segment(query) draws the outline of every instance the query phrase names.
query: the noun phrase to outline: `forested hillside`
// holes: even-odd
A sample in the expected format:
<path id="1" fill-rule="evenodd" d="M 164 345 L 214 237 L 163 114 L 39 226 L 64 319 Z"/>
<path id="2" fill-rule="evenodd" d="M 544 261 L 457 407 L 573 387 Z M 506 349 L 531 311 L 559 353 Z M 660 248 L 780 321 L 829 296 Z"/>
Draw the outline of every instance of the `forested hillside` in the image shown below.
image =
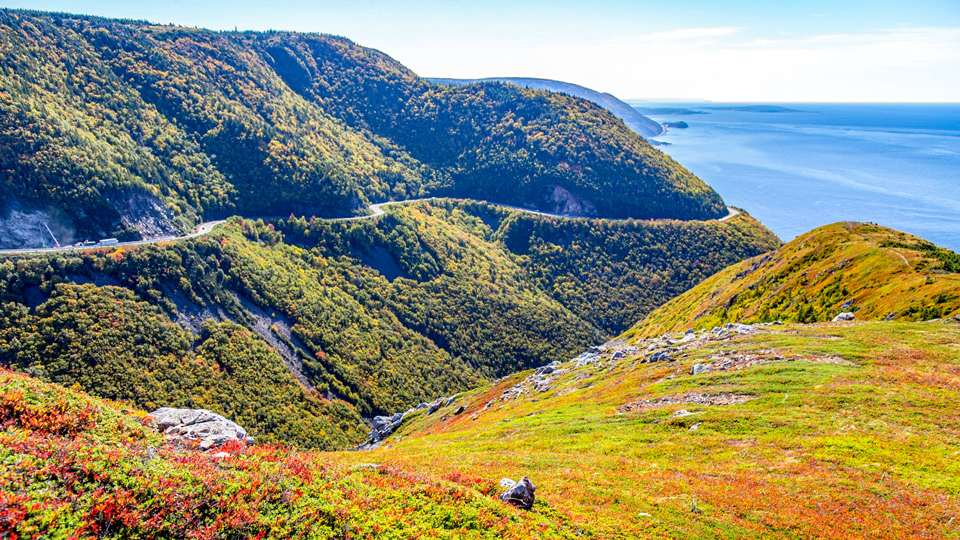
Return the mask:
<path id="1" fill-rule="evenodd" d="M 346 215 L 363 210 L 370 201 L 419 197 L 427 194 L 468 195 L 569 213 L 624 217 L 712 218 L 725 213 L 720 197 L 697 178 L 651 146 L 606 111 L 584 100 L 496 84 L 449 89 L 428 83 L 383 54 L 337 37 L 283 33 L 222 33 L 138 22 L 0 9 L 0 228 L 5 231 L 2 247 L 36 246 L 40 222 L 51 223 L 63 242 L 112 235 L 121 239 L 184 232 L 201 219 L 231 215 Z"/>
<path id="2" fill-rule="evenodd" d="M 273 61 L 278 74 L 296 91 L 313 99 L 348 124 L 394 141 L 423 163 L 450 175 L 452 185 L 438 193 L 531 206 L 553 212 L 610 217 L 705 219 L 724 216 L 724 206 L 718 195 L 695 176 L 644 140 L 610 112 L 584 99 L 494 82 L 452 87 L 431 84 L 382 53 L 360 47 L 345 39 L 314 35 L 281 34 L 258 37 Z"/>
<path id="3" fill-rule="evenodd" d="M 161 406 L 210 409 L 224 412 L 250 429 L 262 441 L 312 447 L 331 448 L 347 446 L 361 435 L 360 419 L 353 408 L 325 399 L 315 391 L 307 391 L 297 382 L 276 353 L 256 334 L 237 324 L 206 321 L 199 337 L 174 324 L 160 309 L 144 301 L 126 288 L 61 283 L 55 286 L 49 299 L 32 311 L 7 303 L 0 315 L 0 357 L 6 367 L 21 369 L 39 378 L 81 388 L 106 398 L 126 400 L 151 411 Z"/>
<path id="4" fill-rule="evenodd" d="M 527 88 L 567 94 L 585 99 L 603 107 L 611 112 L 637 133 L 645 137 L 655 137 L 664 133 L 664 128 L 660 124 L 644 115 L 628 104 L 608 93 L 603 93 L 571 83 L 547 79 L 511 77 L 498 77 L 481 79 L 454 79 L 432 78 L 428 80 L 437 84 L 452 86 L 458 86 L 475 83 L 498 82 L 508 83 Z"/>
<path id="5" fill-rule="evenodd" d="M 502 264 L 473 260 L 474 255 L 460 247 L 451 253 L 448 246 L 456 246 L 472 236 L 472 242 L 486 241 L 486 252 L 501 255 L 495 248 L 502 248 L 516 256 L 512 259 L 518 267 L 511 279 L 542 290 L 605 334 L 616 335 L 659 306 L 736 260 L 775 249 L 781 243 L 770 231 L 745 214 L 726 222 L 587 220 L 541 216 L 480 202 L 439 200 L 392 208 L 388 216 L 380 220 L 345 224 L 303 219 L 279 221 L 278 226 L 289 242 L 319 246 L 330 256 L 345 255 L 370 266 L 389 278 L 396 289 L 409 282 L 392 279 L 399 276 L 422 282 L 445 275 L 451 278 L 462 269 L 505 268 Z M 455 295 L 449 290 L 441 296 L 455 306 L 474 301 L 472 294 Z M 489 276 L 475 275 L 449 282 L 460 284 L 478 279 L 495 282 L 504 277 L 502 270 Z M 451 236 L 442 243 L 434 236 L 447 227 Z"/>
<path id="6" fill-rule="evenodd" d="M 165 405 L 202 406 L 236 419 L 253 433 L 311 447 L 341 447 L 360 441 L 360 417 L 390 412 L 474 386 L 477 382 L 573 355 L 622 329 L 633 313 L 644 313 L 705 274 L 779 245 L 769 232 L 745 215 L 726 222 L 620 222 L 548 218 L 480 203 L 440 200 L 388 207 L 386 216 L 344 223 L 294 218 L 268 223 L 233 218 L 210 235 L 176 242 L 9 258 L 0 264 L 1 363 L 62 384 L 76 384 L 97 395 L 129 401 L 143 408 Z M 616 292 L 616 283 L 635 283 Z"/>

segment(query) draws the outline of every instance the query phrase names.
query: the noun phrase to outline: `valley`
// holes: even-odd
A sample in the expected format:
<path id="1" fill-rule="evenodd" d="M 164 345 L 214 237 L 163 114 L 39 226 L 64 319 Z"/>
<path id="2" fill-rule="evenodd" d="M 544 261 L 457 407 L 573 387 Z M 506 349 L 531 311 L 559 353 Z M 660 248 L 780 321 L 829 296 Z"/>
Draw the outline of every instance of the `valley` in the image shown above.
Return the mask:
<path id="1" fill-rule="evenodd" d="M 843 221 L 818 227 L 784 243 L 746 208 L 728 206 L 714 189 L 641 136 L 663 135 L 663 128 L 610 95 L 550 79 L 426 79 L 381 51 L 330 34 L 206 29 L 188 26 L 3 8 L 0 12 L 0 538 L 23 539 L 633 539 L 960 538 L 960 418 L 960 255 L 920 237 L 867 221 Z M 788 109 L 716 106 L 712 110 L 758 114 Z M 693 117 L 678 126 L 697 136 Z M 42 249 L 49 236 L 66 245 Z"/>
<path id="2" fill-rule="evenodd" d="M 241 413 L 222 390 L 197 392 L 209 383 L 175 371 L 195 367 L 192 359 L 217 332 L 202 323 L 209 318 L 253 348 L 237 366 L 227 368 L 228 356 L 208 356 L 204 368 L 223 372 L 223 383 L 252 389 L 247 395 L 251 407 L 277 408 L 272 387 L 254 389 L 264 365 L 290 372 L 308 385 L 303 407 L 328 407 L 337 429 L 325 428 L 326 439 L 307 433 L 286 436 L 287 442 L 323 447 L 342 447 L 360 440 L 361 422 L 354 409 L 366 416 L 465 388 L 484 377 L 500 376 L 547 359 L 560 358 L 625 327 L 685 283 L 689 286 L 732 261 L 778 246 L 777 239 L 743 214 L 727 222 L 619 222 L 555 218 L 472 201 L 432 200 L 383 206 L 377 219 L 244 221 L 234 217 L 204 236 L 171 242 L 14 256 L 0 264 L 0 299 L 4 302 L 3 346 L 0 353 L 6 365 L 32 366 L 47 378 L 67 385 L 77 383 L 103 397 L 134 400 L 141 407 L 194 404 L 241 419 Z M 701 260 L 682 282 L 662 279 L 685 259 L 665 260 L 664 255 L 702 235 L 710 235 L 724 256 L 705 253 L 706 245 L 684 256 Z M 246 427 L 257 437 L 276 436 L 273 427 L 311 417 L 304 410 Z M 177 368 L 105 383 L 102 378 L 118 370 L 137 373 L 160 360 Z M 613 257 L 604 279 L 574 262 L 593 252 L 589 257 Z M 632 238 L 659 238 L 632 254 Z M 67 332 L 69 343 L 48 342 L 47 334 Z M 605 238 L 589 234 L 600 223 L 608 229 Z M 146 340 L 150 348 L 132 354 L 130 347 Z M 288 374 L 281 378 L 288 387 L 295 379 Z M 96 321 L 94 328 L 76 318 Z M 603 305 L 602 319 L 592 314 Z M 103 305 L 112 315 L 104 321 Z"/>

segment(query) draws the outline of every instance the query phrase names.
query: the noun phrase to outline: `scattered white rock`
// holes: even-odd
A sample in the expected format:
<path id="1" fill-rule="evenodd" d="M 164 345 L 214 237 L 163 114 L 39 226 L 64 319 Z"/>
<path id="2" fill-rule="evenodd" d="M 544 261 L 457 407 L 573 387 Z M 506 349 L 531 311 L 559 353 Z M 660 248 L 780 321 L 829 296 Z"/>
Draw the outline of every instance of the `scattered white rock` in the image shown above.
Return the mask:
<path id="1" fill-rule="evenodd" d="M 220 415 L 204 409 L 180 409 L 163 407 L 153 411 L 150 415 L 157 430 L 164 435 L 167 439 L 185 447 L 195 447 L 205 451 L 233 442 L 254 443 L 254 438 L 248 435 L 242 427 Z"/>

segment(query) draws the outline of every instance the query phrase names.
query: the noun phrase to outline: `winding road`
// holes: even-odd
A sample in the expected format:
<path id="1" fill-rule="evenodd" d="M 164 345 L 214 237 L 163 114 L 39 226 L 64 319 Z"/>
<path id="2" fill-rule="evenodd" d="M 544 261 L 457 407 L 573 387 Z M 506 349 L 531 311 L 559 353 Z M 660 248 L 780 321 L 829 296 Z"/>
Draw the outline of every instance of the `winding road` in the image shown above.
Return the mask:
<path id="1" fill-rule="evenodd" d="M 208 234 L 218 225 L 224 223 L 225 219 L 201 223 L 193 233 L 181 236 L 166 236 L 142 240 L 123 242 L 107 246 L 94 245 L 90 246 L 68 246 L 45 248 L 0 249 L 0 255 L 19 254 L 45 253 L 131 246 L 194 238 Z M 370 205 L 371 214 L 367 215 L 338 218 L 320 218 L 326 221 L 334 222 L 353 221 L 374 218 L 385 214 L 383 207 L 391 205 L 406 204 L 441 199 L 438 197 L 425 198 L 383 202 Z M 548 213 L 509 205 L 486 202 L 489 204 L 537 215 L 573 219 L 598 219 L 593 217 L 574 216 Z M 740 211 L 732 207 L 728 207 L 728 215 L 716 220 L 722 222 L 728 220 L 740 214 Z M 281 219 L 277 218 L 263 218 L 265 219 Z"/>

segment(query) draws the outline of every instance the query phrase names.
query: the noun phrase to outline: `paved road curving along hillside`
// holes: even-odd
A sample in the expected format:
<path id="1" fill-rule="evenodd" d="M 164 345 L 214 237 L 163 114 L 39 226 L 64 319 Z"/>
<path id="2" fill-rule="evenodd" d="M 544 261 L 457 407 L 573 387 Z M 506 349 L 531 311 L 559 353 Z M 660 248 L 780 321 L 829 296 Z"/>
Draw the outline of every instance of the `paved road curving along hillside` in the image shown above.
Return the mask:
<path id="1" fill-rule="evenodd" d="M 21 254 L 44 253 L 90 249 L 118 247 L 147 244 L 186 239 L 192 238 L 208 234 L 218 225 L 225 222 L 225 219 L 201 223 L 194 232 L 183 236 L 167 236 L 135 241 L 117 243 L 109 246 L 69 246 L 46 248 L 29 248 L 0 250 L 0 255 L 7 254 Z M 369 215 L 337 218 L 319 218 L 331 222 L 362 220 L 374 218 L 385 214 L 383 207 L 391 205 L 413 203 L 438 199 L 438 197 L 430 197 L 428 198 L 412 199 L 371 204 L 369 208 L 373 212 Z M 487 202 L 493 205 L 537 215 L 574 219 L 595 219 L 597 218 L 553 214 L 509 205 Z M 717 221 L 725 221 L 740 214 L 740 211 L 732 207 L 728 207 L 729 214 Z"/>

